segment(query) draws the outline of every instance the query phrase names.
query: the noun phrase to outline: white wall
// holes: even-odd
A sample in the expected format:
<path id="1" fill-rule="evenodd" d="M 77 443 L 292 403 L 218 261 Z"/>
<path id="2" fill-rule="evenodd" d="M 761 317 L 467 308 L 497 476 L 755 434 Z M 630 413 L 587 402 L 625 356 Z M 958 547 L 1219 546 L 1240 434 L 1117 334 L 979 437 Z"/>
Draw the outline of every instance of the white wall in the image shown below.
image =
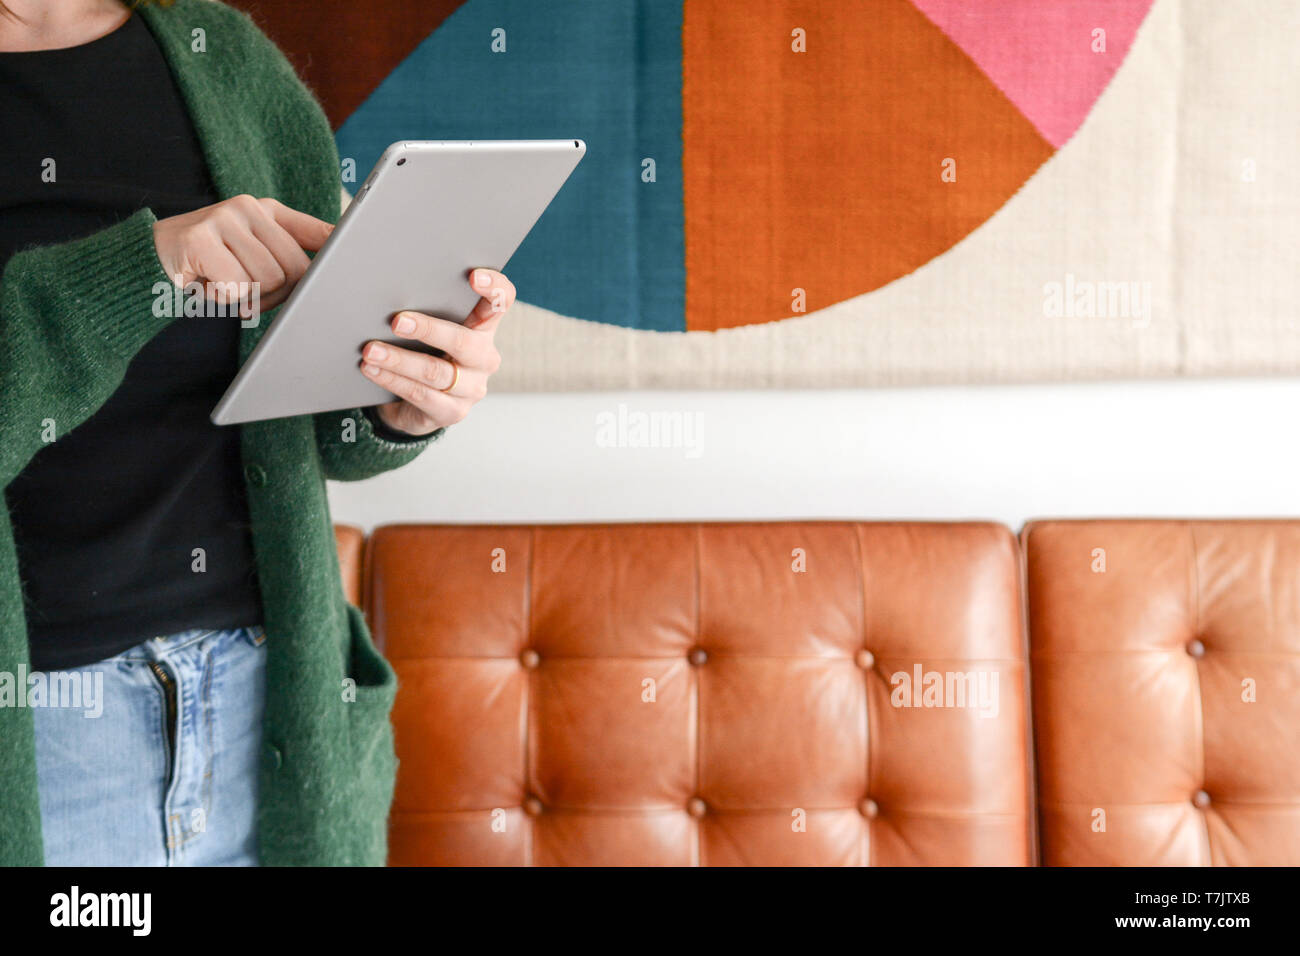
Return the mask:
<path id="1" fill-rule="evenodd" d="M 1300 381 L 1250 379 L 794 392 L 649 392 L 491 395 L 414 464 L 366 482 L 330 485 L 334 519 L 366 526 L 399 521 L 476 522 L 599 521 L 799 517 L 868 518 L 992 518 L 1017 528 L 1029 517 L 1147 515 L 1228 516 L 1300 514 L 1300 453 L 1296 436 Z M 597 416 L 617 418 L 620 402 L 628 412 L 684 412 L 698 428 L 696 448 L 601 447 Z"/>

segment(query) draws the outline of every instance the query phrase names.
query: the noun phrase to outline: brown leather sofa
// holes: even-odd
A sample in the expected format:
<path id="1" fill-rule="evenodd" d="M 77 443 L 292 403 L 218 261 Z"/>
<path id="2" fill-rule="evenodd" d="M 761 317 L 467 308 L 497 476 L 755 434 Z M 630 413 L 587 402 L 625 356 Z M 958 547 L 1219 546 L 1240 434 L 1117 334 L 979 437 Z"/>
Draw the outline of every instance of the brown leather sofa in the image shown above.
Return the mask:
<path id="1" fill-rule="evenodd" d="M 366 538 L 355 528 L 336 529 L 348 598 L 360 604 L 400 680 L 394 720 L 400 766 L 390 828 L 390 863 L 397 865 L 978 865 L 1296 864 L 1300 853 L 1300 522 L 1051 521 L 1031 523 L 1018 538 L 994 523 L 804 522 L 500 526 L 387 525 Z"/>
<path id="2" fill-rule="evenodd" d="M 1300 521 L 1083 521 L 1031 523 L 1021 535 L 1027 566 L 1042 862 L 1049 865 L 1295 865 L 1300 862 Z"/>

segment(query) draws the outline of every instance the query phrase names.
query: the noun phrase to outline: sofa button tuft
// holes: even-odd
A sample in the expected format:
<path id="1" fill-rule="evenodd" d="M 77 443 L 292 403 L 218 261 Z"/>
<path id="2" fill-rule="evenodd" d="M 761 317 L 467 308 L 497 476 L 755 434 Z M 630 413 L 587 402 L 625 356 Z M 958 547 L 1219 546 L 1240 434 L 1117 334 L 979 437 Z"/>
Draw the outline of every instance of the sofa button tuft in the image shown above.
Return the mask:
<path id="1" fill-rule="evenodd" d="M 862 816 L 868 819 L 875 819 L 879 814 L 879 809 L 877 803 L 872 799 L 868 797 L 862 800 L 859 805 L 859 810 Z"/>
<path id="2" fill-rule="evenodd" d="M 1199 639 L 1193 638 L 1186 644 L 1186 651 L 1192 658 L 1203 658 L 1206 652 L 1206 648 L 1203 642 Z"/>
<path id="3" fill-rule="evenodd" d="M 528 816 L 537 817 L 543 813 L 544 807 L 540 799 L 534 796 L 530 795 L 523 801 L 523 807 L 524 811 Z"/>
<path id="4" fill-rule="evenodd" d="M 520 654 L 520 663 L 525 669 L 532 670 L 536 669 L 540 663 L 540 656 L 537 651 L 531 648 L 525 648 Z"/>
<path id="5" fill-rule="evenodd" d="M 1208 808 L 1211 803 L 1211 798 L 1206 790 L 1201 789 L 1196 791 L 1192 798 L 1192 802 L 1197 808 L 1204 809 Z"/>
<path id="6" fill-rule="evenodd" d="M 708 661 L 708 653 L 703 647 L 695 647 L 689 653 L 688 658 L 691 664 L 695 666 L 702 666 Z"/>
<path id="7" fill-rule="evenodd" d="M 875 659 L 873 653 L 864 648 L 857 651 L 855 658 L 857 665 L 864 670 L 870 670 L 874 667 Z"/>
<path id="8" fill-rule="evenodd" d="M 687 811 L 690 816 L 697 819 L 703 818 L 708 813 L 708 807 L 705 801 L 699 797 L 692 797 L 687 803 Z"/>

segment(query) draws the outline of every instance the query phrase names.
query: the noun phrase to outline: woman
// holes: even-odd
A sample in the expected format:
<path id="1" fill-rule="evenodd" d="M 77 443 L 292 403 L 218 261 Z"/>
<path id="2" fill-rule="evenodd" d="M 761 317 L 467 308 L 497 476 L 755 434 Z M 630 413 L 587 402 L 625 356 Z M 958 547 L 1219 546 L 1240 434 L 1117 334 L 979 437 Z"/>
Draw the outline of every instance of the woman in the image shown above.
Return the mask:
<path id="1" fill-rule="evenodd" d="M 0 477 L 7 497 L 0 530 L 0 864 L 125 865 L 382 864 L 395 764 L 388 716 L 395 690 L 394 672 L 375 650 L 360 613 L 342 597 L 324 481 L 363 479 L 409 462 L 480 399 L 499 362 L 493 335 L 515 292 L 500 273 L 475 269 L 470 279 L 483 298 L 466 328 L 425 315 L 402 313 L 392 319 L 394 335 L 438 347 L 448 358 L 371 342 L 362 351 L 360 369 L 399 398 L 379 407 L 216 428 L 206 416 L 269 322 L 242 329 L 233 302 L 182 319 L 152 305 L 165 282 L 256 283 L 264 311 L 284 300 L 340 214 L 339 161 L 326 118 L 282 55 L 245 15 L 212 0 L 184 0 L 130 10 L 118 0 L 6 0 L 0 15 L 0 264 Z"/>

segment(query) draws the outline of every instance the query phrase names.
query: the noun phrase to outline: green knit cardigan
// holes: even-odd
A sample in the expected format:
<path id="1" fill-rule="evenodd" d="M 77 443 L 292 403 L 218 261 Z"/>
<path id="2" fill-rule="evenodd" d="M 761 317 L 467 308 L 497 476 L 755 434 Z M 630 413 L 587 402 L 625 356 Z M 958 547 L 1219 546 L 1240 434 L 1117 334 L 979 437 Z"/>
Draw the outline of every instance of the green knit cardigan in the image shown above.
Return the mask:
<path id="1" fill-rule="evenodd" d="M 386 824 L 396 765 L 389 715 L 397 686 L 392 668 L 376 651 L 361 612 L 343 597 L 324 480 L 360 480 L 408 463 L 441 433 L 405 443 L 380 437 L 367 416 L 356 410 L 241 425 L 241 449 L 268 646 L 267 692 L 258 817 L 261 862 L 265 865 L 382 865 L 386 855 Z M 88 238 L 23 250 L 12 257 L 0 278 L 0 476 L 6 488 L 41 447 L 47 419 L 63 435 L 93 414 L 119 386 L 134 354 L 172 320 L 154 315 L 155 283 L 168 281 L 152 243 L 153 213 L 147 208 Z M 278 200 L 332 223 L 340 214 L 339 160 L 328 121 L 283 55 L 246 15 L 212 0 L 179 0 L 169 7 L 143 6 L 138 12 L 157 39 L 192 118 L 217 190 L 223 199 L 245 193 Z M 15 704 L 14 683 L 29 670 L 29 647 L 17 559 L 8 509 L 0 508 L 0 865 L 41 865 L 43 856 L 31 709 Z M 241 329 L 240 358 L 245 359 L 273 318 L 268 312 L 256 328 Z"/>

